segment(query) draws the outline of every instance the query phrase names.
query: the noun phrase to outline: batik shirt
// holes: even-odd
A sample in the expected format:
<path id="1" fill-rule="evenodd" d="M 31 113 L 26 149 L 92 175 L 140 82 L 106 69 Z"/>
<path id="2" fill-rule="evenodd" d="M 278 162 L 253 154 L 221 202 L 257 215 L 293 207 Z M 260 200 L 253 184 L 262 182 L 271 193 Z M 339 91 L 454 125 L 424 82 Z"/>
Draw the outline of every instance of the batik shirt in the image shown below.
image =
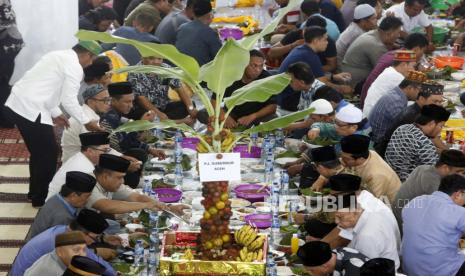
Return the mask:
<path id="1" fill-rule="evenodd" d="M 16 23 L 15 14 L 11 6 L 10 0 L 0 0 L 0 55 L 11 55 L 15 56 L 20 51 L 24 44 L 21 35 L 18 30 Z"/>
<path id="2" fill-rule="evenodd" d="M 128 73 L 128 80 L 131 84 L 132 89 L 136 96 L 143 96 L 147 98 L 154 106 L 161 110 L 165 109 L 170 100 L 168 96 L 168 92 L 170 87 L 177 89 L 181 87 L 181 83 L 179 79 L 167 79 L 163 78 L 156 74 L 150 73 Z M 170 66 L 166 64 L 160 65 L 163 67 L 169 68 Z"/>
<path id="3" fill-rule="evenodd" d="M 399 127 L 392 135 L 387 147 L 385 157 L 387 162 L 398 175 L 401 181 L 405 181 L 410 173 L 417 167 L 421 165 L 432 165 L 436 163 L 439 157 L 437 150 L 430 138 L 425 135 L 415 124 L 407 124 Z"/>

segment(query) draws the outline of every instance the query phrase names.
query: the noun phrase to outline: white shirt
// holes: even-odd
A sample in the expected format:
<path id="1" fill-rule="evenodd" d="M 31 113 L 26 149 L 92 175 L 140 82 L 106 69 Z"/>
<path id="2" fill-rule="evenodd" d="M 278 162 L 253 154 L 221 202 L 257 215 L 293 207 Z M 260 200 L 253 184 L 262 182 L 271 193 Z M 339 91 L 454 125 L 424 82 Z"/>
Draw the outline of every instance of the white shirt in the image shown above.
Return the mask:
<path id="1" fill-rule="evenodd" d="M 362 209 L 364 210 L 352 231 L 353 236 L 351 241 L 348 246 L 357 250 L 371 259 L 379 257 L 390 259 L 395 261 L 396 269 L 400 266 L 399 256 L 400 242 L 400 234 L 397 222 L 390 208 L 367 191 L 362 191 L 357 199 Z"/>
<path id="2" fill-rule="evenodd" d="M 135 191 L 129 187 L 123 184 L 114 192 L 108 192 L 98 183 L 97 183 L 94 188 L 86 204 L 86 208 L 93 209 L 94 204 L 100 200 L 105 199 L 112 200 L 127 201 L 128 197 L 132 195 Z"/>
<path id="3" fill-rule="evenodd" d="M 83 70 L 79 62 L 78 56 L 74 50 L 68 50 L 54 51 L 46 54 L 13 86 L 11 94 L 7 100 L 5 105 L 11 108 L 16 113 L 28 120 L 34 122 L 41 115 L 40 122 L 44 124 L 53 125 L 52 117 L 56 117 L 62 114 L 59 105 L 61 104 L 67 112 L 70 115 L 82 124 L 87 124 L 90 120 L 84 113 L 77 99 L 80 83 L 83 78 Z"/>
<path id="4" fill-rule="evenodd" d="M 69 127 L 64 130 L 61 142 L 62 150 L 62 162 L 65 163 L 69 158 L 75 154 L 80 151 L 81 145 L 79 134 L 88 132 L 84 125 L 79 122 L 76 119 L 72 118 L 69 121 Z M 100 116 L 85 103 L 82 107 L 85 115 L 92 121 L 100 121 Z"/>
<path id="5" fill-rule="evenodd" d="M 368 90 L 363 109 L 363 113 L 364 117 L 369 118 L 370 113 L 372 109 L 376 104 L 381 97 L 387 94 L 392 91 L 404 80 L 404 76 L 396 70 L 391 66 L 383 71 L 376 79 L 371 85 Z"/>
<path id="6" fill-rule="evenodd" d="M 416 16 L 412 17 L 411 17 L 405 13 L 405 1 L 400 4 L 394 5 L 387 9 L 385 15 L 389 12 L 395 13 L 394 14 L 394 15 L 402 20 L 403 24 L 403 30 L 408 33 L 412 31 L 415 27 L 427 27 L 431 25 L 431 21 L 426 13 L 422 10 L 421 13 Z"/>
<path id="7" fill-rule="evenodd" d="M 65 183 L 66 177 L 66 173 L 70 171 L 77 171 L 93 175 L 94 165 L 82 152 L 78 152 L 73 156 L 65 163 L 64 163 L 56 173 L 49 185 L 48 195 L 46 200 L 58 193 L 61 189 L 62 185 Z"/>

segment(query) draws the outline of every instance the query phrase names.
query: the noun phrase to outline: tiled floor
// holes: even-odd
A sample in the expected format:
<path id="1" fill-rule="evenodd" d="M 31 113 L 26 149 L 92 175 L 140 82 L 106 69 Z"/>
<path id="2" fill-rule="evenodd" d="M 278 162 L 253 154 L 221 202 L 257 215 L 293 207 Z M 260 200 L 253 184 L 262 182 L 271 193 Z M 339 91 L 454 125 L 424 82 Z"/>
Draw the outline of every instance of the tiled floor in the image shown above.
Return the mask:
<path id="1" fill-rule="evenodd" d="M 27 165 L 3 165 L 1 166 L 0 167 L 0 176 L 5 177 L 29 177 L 29 166 Z"/>
<path id="2" fill-rule="evenodd" d="M 38 210 L 33 208 L 30 203 L 14 202 L 2 202 L 0 205 L 0 218 L 34 218 Z M 30 225 L 18 224 L 20 225 L 14 225 L 0 224 L 0 240 L 6 241 L 9 240 L 24 240 L 29 230 Z M 17 178 L 27 178 L 29 174 L 28 171 L 28 165 L 0 165 L 0 177 Z M 16 193 L 24 194 L 28 192 L 28 184 L 20 183 L 11 183 L 5 182 L 0 184 L 0 193 Z M 18 247 L 4 247 L 0 249 L 0 264 L 12 264 L 20 248 Z M 6 275 L 6 272 L 0 272 L 0 276 Z M 10 244 L 5 246 L 15 246 Z"/>

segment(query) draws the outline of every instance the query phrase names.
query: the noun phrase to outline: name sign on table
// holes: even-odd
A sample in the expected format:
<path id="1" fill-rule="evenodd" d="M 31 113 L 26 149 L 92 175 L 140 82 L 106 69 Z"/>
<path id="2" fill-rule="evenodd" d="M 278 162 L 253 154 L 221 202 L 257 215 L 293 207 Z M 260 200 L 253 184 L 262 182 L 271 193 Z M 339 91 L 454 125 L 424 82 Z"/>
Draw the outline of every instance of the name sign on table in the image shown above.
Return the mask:
<path id="1" fill-rule="evenodd" d="M 240 153 L 207 153 L 203 154 L 198 154 L 199 166 L 200 182 L 214 181 L 240 181 L 241 177 L 240 172 L 241 172 L 240 163 Z"/>

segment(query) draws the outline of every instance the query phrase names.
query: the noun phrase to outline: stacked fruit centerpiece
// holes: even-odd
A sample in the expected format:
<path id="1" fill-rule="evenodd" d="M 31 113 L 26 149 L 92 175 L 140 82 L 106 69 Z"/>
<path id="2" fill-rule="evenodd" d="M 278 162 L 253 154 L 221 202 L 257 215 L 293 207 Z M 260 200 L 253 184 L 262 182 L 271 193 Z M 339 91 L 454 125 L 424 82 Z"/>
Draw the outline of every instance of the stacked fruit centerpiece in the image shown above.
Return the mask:
<path id="1" fill-rule="evenodd" d="M 202 182 L 202 195 L 204 198 L 201 202 L 205 209 L 203 217 L 200 221 L 200 233 L 199 240 L 200 248 L 200 253 L 202 260 L 227 260 L 231 253 L 233 253 L 232 240 L 231 234 L 229 228 L 229 220 L 232 214 L 231 207 L 231 202 L 229 199 L 228 186 L 228 182 L 222 181 L 217 182 Z"/>

